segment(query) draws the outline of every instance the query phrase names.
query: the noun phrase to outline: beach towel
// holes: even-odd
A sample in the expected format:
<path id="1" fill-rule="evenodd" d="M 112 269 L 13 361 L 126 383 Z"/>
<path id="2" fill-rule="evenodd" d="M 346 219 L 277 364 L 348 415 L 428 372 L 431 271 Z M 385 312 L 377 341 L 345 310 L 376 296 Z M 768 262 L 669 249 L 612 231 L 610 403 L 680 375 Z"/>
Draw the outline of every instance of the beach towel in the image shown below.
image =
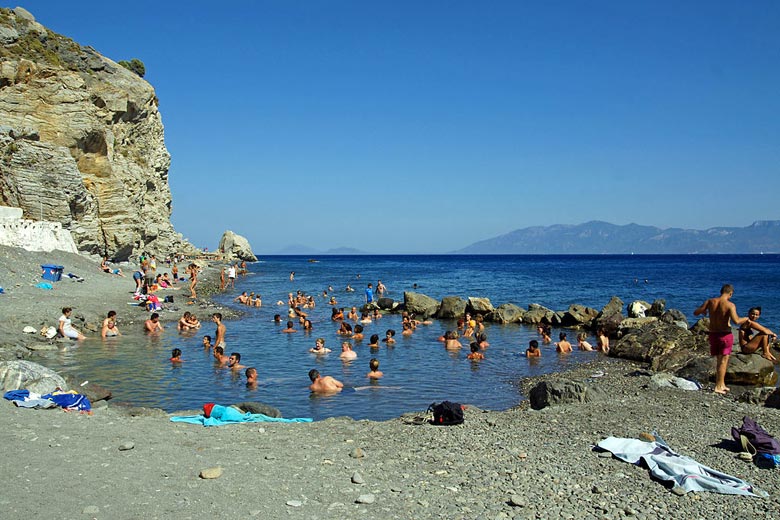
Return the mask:
<path id="1" fill-rule="evenodd" d="M 48 290 L 52 290 L 53 288 L 52 284 L 45 282 L 40 282 L 34 286 L 37 288 Z"/>
<path id="2" fill-rule="evenodd" d="M 626 462 L 637 464 L 644 462 L 650 470 L 651 475 L 663 481 L 671 481 L 686 491 L 708 491 L 726 494 L 767 497 L 767 493 L 738 478 L 722 473 L 703 465 L 692 459 L 673 452 L 669 446 L 657 440 L 653 442 L 647 442 L 635 439 L 609 437 L 596 445 L 601 449 L 612 452 L 614 456 Z"/>
<path id="3" fill-rule="evenodd" d="M 91 411 L 91 404 L 87 397 L 72 391 L 68 392 L 57 392 L 41 395 L 32 393 L 25 389 L 9 390 L 3 397 L 19 407 L 32 408 L 49 408 L 58 406 L 66 410 Z"/>
<path id="4" fill-rule="evenodd" d="M 185 416 L 176 416 L 169 418 L 173 422 L 182 422 L 194 424 L 200 424 L 204 426 L 220 426 L 228 424 L 245 423 L 272 422 L 297 423 L 312 422 L 311 418 L 277 418 L 271 417 L 261 414 L 243 413 L 235 408 L 218 405 L 214 405 L 211 409 L 210 416 L 201 415 Z"/>

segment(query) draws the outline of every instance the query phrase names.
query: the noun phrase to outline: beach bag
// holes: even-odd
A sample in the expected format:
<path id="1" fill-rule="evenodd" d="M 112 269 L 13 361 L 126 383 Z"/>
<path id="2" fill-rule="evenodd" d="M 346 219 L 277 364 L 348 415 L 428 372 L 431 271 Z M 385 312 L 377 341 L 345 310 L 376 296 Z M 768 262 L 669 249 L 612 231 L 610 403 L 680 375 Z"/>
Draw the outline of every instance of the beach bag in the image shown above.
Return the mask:
<path id="1" fill-rule="evenodd" d="M 776 455 L 780 454 L 780 443 L 751 418 L 746 415 L 743 419 L 743 424 L 740 428 L 734 427 L 731 430 L 732 436 L 734 440 L 741 444 L 744 450 L 752 455 L 760 455 L 764 454 L 771 455 Z"/>
<path id="2" fill-rule="evenodd" d="M 461 404 L 448 401 L 444 401 L 440 403 L 432 403 L 427 410 L 433 413 L 433 420 L 432 424 L 437 425 L 453 425 L 462 424 L 464 421 L 464 417 L 463 408 Z"/>

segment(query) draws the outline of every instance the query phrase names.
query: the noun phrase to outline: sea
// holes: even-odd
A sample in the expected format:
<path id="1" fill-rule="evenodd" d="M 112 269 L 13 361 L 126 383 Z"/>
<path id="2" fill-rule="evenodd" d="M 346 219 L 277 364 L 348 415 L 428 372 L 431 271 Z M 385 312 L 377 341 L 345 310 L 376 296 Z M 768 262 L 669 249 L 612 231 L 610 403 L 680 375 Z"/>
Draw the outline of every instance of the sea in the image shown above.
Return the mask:
<path id="1" fill-rule="evenodd" d="M 210 353 L 202 348 L 202 335 L 215 335 L 209 312 L 184 305 L 186 289 L 173 292 L 178 309 L 200 311 L 201 330 L 180 334 L 171 322 L 159 337 L 92 339 L 54 354 L 44 362 L 52 368 L 110 388 L 116 401 L 172 411 L 201 408 L 204 403 L 229 404 L 254 400 L 278 407 L 285 417 L 308 417 L 317 420 L 343 415 L 357 419 L 388 420 L 406 412 L 426 410 L 433 402 L 449 400 L 492 410 L 506 410 L 525 399 L 518 384 L 523 378 L 565 370 L 603 355 L 576 350 L 576 334 L 568 331 L 575 350 L 572 354 L 557 354 L 553 346 L 543 346 L 541 359 L 527 359 L 523 354 L 530 340 L 539 338 L 535 328 L 519 324 L 486 323 L 489 346 L 482 361 L 467 361 L 468 340 L 460 352 L 445 351 L 438 337 L 457 326 L 452 320 L 435 320 L 429 325 L 420 325 L 411 337 L 401 336 L 401 316 L 389 314 L 365 326 L 365 337 L 395 329 L 397 344 L 370 350 L 367 340 L 352 343 L 358 359 L 346 362 L 339 359 L 341 337 L 335 333 L 339 325 L 331 321 L 330 296 L 346 309 L 364 304 L 366 284 L 381 281 L 388 289 L 386 296 L 402 303 L 405 291 L 419 292 L 438 300 L 445 296 L 488 297 L 494 306 L 509 302 L 525 308 L 533 302 L 555 310 L 565 310 L 572 304 L 582 304 L 599 310 L 617 295 L 623 302 L 665 300 L 667 308 L 679 309 L 694 324 L 693 310 L 707 298 L 717 295 L 724 282 L 735 286 L 733 300 L 741 316 L 752 306 L 762 306 L 761 322 L 776 332 L 780 326 L 780 255 L 473 255 L 385 255 L 377 256 L 268 256 L 248 265 L 248 274 L 238 277 L 236 286 L 213 298 L 220 305 L 243 310 L 243 318 L 226 322 L 227 353 L 240 352 L 242 364 L 257 368 L 260 382 L 254 390 L 246 387 L 244 375 L 216 365 Z M 316 308 L 306 310 L 314 326 L 311 332 L 282 333 L 287 318 L 287 294 L 299 291 L 315 297 Z M 312 367 L 345 383 L 344 392 L 324 397 L 309 392 L 308 372 Z M 262 295 L 261 308 L 247 307 L 233 301 L 243 291 Z M 377 358 L 385 377 L 375 382 L 366 378 L 370 359 Z M 319 336 L 333 352 L 318 356 L 308 352 Z M 173 364 L 168 360 L 174 347 L 183 350 L 183 363 Z M 274 323 L 274 314 L 281 314 L 283 325 Z M 553 330 L 554 341 L 561 331 Z"/>

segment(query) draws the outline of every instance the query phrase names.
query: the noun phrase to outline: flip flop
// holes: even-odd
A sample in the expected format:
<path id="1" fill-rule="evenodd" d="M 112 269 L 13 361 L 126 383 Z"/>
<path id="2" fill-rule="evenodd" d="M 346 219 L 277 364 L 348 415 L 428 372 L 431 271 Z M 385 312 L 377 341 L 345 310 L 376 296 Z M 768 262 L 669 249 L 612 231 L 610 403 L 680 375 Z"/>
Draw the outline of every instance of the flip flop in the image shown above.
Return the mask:
<path id="1" fill-rule="evenodd" d="M 751 453 L 744 451 L 746 452 L 741 452 L 737 455 L 737 459 L 738 458 L 745 461 L 752 462 L 753 460 L 753 456 Z"/>

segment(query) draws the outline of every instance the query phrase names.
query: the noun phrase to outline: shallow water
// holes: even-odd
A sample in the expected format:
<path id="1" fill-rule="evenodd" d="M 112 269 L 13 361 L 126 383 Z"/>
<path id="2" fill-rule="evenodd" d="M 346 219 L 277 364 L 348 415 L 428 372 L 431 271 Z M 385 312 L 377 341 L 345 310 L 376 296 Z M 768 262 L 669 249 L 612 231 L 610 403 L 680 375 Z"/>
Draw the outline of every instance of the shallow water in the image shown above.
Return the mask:
<path id="1" fill-rule="evenodd" d="M 543 358 L 533 361 L 521 356 L 530 339 L 537 339 L 536 330 L 522 325 L 486 324 L 490 345 L 482 362 L 467 361 L 468 348 L 454 353 L 445 351 L 437 338 L 456 323 L 441 320 L 418 328 L 412 337 L 401 337 L 400 316 L 388 315 L 365 327 L 366 338 L 395 328 L 398 342 L 393 348 L 368 349 L 366 341 L 355 343 L 358 360 L 343 363 L 339 358 L 341 337 L 335 334 L 337 325 L 329 320 L 331 309 L 321 292 L 332 284 L 340 308 L 363 304 L 365 284 L 381 279 L 388 287 L 390 297 L 403 300 L 403 291 L 418 285 L 417 291 L 438 299 L 448 295 L 489 297 L 495 305 L 511 301 L 523 307 L 535 302 L 560 311 L 577 302 L 600 309 L 615 294 L 625 302 L 666 298 L 667 307 L 681 309 L 693 323 L 692 310 L 727 281 L 737 287 L 733 300 L 742 316 L 751 305 L 763 305 L 762 323 L 776 331 L 780 312 L 780 255 L 731 256 L 347 256 L 323 257 L 315 264 L 302 257 L 271 257 L 250 266 L 250 275 L 239 278 L 237 287 L 215 300 L 229 306 L 242 289 L 263 295 L 263 308 L 246 308 L 246 318 L 227 323 L 227 352 L 241 352 L 242 364 L 259 369 L 259 388 L 247 390 L 243 375 L 215 366 L 209 354 L 200 347 L 203 334 L 214 335 L 214 326 L 203 314 L 204 328 L 194 334 L 179 334 L 171 323 L 164 334 L 155 338 L 116 338 L 103 341 L 95 339 L 51 355 L 45 364 L 111 388 L 117 401 L 172 410 L 199 408 L 204 402 L 231 403 L 247 400 L 261 401 L 278 407 L 286 417 L 322 418 L 341 415 L 382 420 L 407 411 L 426 409 L 431 402 L 449 399 L 489 409 L 507 409 L 523 399 L 515 383 L 521 378 L 559 370 L 600 355 L 583 351 L 561 356 L 550 346 L 543 347 Z M 309 312 L 315 329 L 312 333 L 282 334 L 272 317 L 279 312 L 286 322 L 286 306 L 274 305 L 296 289 L 316 296 L 317 307 Z M 312 367 L 358 389 L 320 398 L 309 394 L 307 373 Z M 365 377 L 371 357 L 377 357 L 386 377 L 373 384 Z M 320 335 L 334 352 L 320 357 L 307 352 Z M 182 348 L 184 362 L 176 366 L 167 361 L 172 348 Z M 348 283 L 357 291 L 350 293 L 343 291 Z M 295 271 L 295 281 L 289 281 L 289 271 Z M 576 345 L 573 331 L 568 338 Z"/>

